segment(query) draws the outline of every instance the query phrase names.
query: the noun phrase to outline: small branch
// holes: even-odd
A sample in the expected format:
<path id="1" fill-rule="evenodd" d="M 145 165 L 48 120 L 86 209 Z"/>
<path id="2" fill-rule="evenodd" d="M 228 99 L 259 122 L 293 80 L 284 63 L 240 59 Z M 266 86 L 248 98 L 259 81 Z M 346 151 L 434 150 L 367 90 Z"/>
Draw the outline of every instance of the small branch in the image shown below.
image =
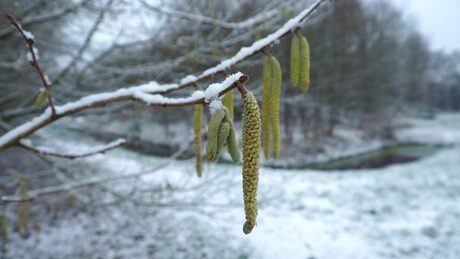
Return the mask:
<path id="1" fill-rule="evenodd" d="M 195 97 L 198 95 L 193 95 L 189 97 L 180 99 L 174 98 L 167 98 L 160 95 L 152 95 L 140 92 L 134 94 L 134 99 L 150 105 L 155 108 L 174 107 L 180 107 L 193 105 L 198 104 L 209 104 L 212 98 L 208 99 L 205 97 Z M 220 97 L 224 95 L 236 87 L 240 84 L 244 83 L 249 80 L 249 76 L 245 75 L 241 75 L 238 80 L 232 82 L 228 86 L 224 86 L 217 94 L 211 97 Z"/>
<path id="2" fill-rule="evenodd" d="M 47 92 L 47 96 L 48 102 L 51 107 L 53 117 L 56 113 L 55 107 L 52 98 L 51 87 L 50 82 L 48 78 L 44 73 L 38 61 L 38 52 L 34 45 L 34 41 L 33 36 L 30 32 L 25 31 L 20 24 L 13 15 L 6 13 L 5 16 L 12 26 L 14 26 L 21 35 L 26 42 L 31 57 L 29 60 L 31 64 L 36 70 Z"/>
<path id="3" fill-rule="evenodd" d="M 219 64 L 204 71 L 197 76 L 190 75 L 185 77 L 177 84 L 160 85 L 155 82 L 150 82 L 142 85 L 125 88 L 110 92 L 91 95 L 81 98 L 80 100 L 56 107 L 53 113 L 54 106 L 51 105 L 52 110 L 47 109 L 42 114 L 6 133 L 0 137 L 0 151 L 17 144 L 22 138 L 30 135 L 39 129 L 65 116 L 93 108 L 102 107 L 112 103 L 134 100 L 142 101 L 155 107 L 178 106 L 182 106 L 206 102 L 202 95 L 200 98 L 185 98 L 179 103 L 177 99 L 171 98 L 163 98 L 157 95 L 167 93 L 190 86 L 196 85 L 200 81 L 206 79 L 214 75 L 227 71 L 232 67 L 241 62 L 259 53 L 265 48 L 287 35 L 315 12 L 326 0 L 316 0 L 311 6 L 304 10 L 295 17 L 286 22 L 281 28 L 264 38 L 254 42 L 251 46 L 243 47 L 232 57 L 223 61 Z M 220 96 L 238 85 L 233 85 L 225 89 L 221 89 L 220 93 L 213 93 L 213 96 Z M 234 80 L 243 83 L 247 80 L 247 76 L 243 76 L 238 80 Z M 148 94 L 158 94 L 152 96 Z"/>
<path id="4" fill-rule="evenodd" d="M 78 153 L 61 153 L 47 150 L 40 148 L 34 147 L 25 143 L 21 140 L 18 145 L 21 147 L 33 152 L 36 153 L 47 156 L 51 156 L 69 159 L 73 159 L 86 157 L 91 156 L 97 154 L 102 154 L 108 151 L 116 148 L 123 145 L 127 144 L 129 142 L 125 139 L 119 139 L 105 145 L 96 147 L 89 151 Z"/>
<path id="5" fill-rule="evenodd" d="M 138 177 L 154 173 L 163 168 L 164 168 L 172 163 L 171 161 L 166 161 L 147 171 L 140 172 L 129 174 L 115 175 L 98 177 L 94 177 L 76 182 L 66 183 L 65 184 L 47 187 L 40 189 L 32 190 L 27 193 L 27 198 L 20 196 L 16 195 L 4 196 L 0 196 L 0 205 L 2 204 L 16 202 L 22 202 L 34 200 L 41 196 L 67 191 L 94 185 L 101 184 L 113 181 L 135 178 Z M 180 156 L 186 151 L 193 140 L 189 140 L 184 146 L 172 155 L 170 157 L 173 161 Z"/>

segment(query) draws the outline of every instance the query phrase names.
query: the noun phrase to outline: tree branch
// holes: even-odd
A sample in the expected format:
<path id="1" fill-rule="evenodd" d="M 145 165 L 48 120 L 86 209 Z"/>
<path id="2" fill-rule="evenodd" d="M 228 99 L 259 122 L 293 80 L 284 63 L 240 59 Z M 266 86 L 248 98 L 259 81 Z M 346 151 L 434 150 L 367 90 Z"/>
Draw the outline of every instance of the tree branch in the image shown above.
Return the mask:
<path id="1" fill-rule="evenodd" d="M 60 192 L 67 191 L 103 183 L 114 181 L 127 179 L 134 178 L 153 173 L 169 165 L 172 161 L 167 161 L 158 165 L 154 168 L 150 170 L 131 174 L 125 174 L 113 176 L 94 177 L 76 182 L 67 183 L 59 185 L 42 188 L 43 189 L 32 190 L 27 193 L 27 198 L 18 195 L 2 196 L 0 198 L 0 204 L 4 203 L 19 202 L 23 202 L 33 200 L 41 196 L 47 195 Z M 175 159 L 182 155 L 188 148 L 191 142 L 191 140 L 180 149 L 171 156 L 170 159 Z"/>
<path id="2" fill-rule="evenodd" d="M 29 60 L 31 64 L 36 70 L 46 90 L 48 102 L 51 108 L 52 113 L 53 117 L 56 113 L 55 106 L 53 102 L 51 90 L 51 84 L 47 76 L 44 74 L 38 61 L 38 52 L 34 45 L 34 40 L 33 35 L 29 32 L 24 30 L 20 24 L 17 21 L 13 15 L 6 13 L 5 16 L 12 26 L 13 26 L 19 31 L 23 38 L 26 42 L 30 53 Z"/>
<path id="3" fill-rule="evenodd" d="M 63 117 L 92 108 L 102 107 L 112 103 L 134 100 L 142 102 L 156 108 L 165 107 L 175 107 L 186 106 L 199 103 L 206 103 L 210 101 L 209 98 L 220 96 L 225 93 L 236 87 L 236 82 L 246 82 L 249 77 L 240 73 L 235 73 L 219 84 L 212 84 L 204 91 L 197 91 L 189 97 L 183 98 L 168 98 L 158 94 L 154 95 L 146 94 L 149 92 L 155 92 L 156 89 L 163 87 L 153 82 L 141 86 L 121 89 L 113 92 L 103 93 L 87 96 L 75 102 L 68 103 L 64 105 L 55 107 L 57 112 L 53 115 L 49 108 L 44 111 L 41 115 L 36 117 L 30 121 L 4 134 L 0 139 L 0 150 L 3 150 L 14 145 L 18 144 L 19 140 L 31 134 L 37 130 Z"/>
<path id="4" fill-rule="evenodd" d="M 237 64 L 259 53 L 269 46 L 299 27 L 303 21 L 312 15 L 326 0 L 317 0 L 316 2 L 296 16 L 288 21 L 279 29 L 266 37 L 255 42 L 250 46 L 241 48 L 234 56 L 223 61 L 219 64 L 204 71 L 197 76 L 190 75 L 185 77 L 177 84 L 160 85 L 155 82 L 150 82 L 139 86 L 124 88 L 111 92 L 97 94 L 84 97 L 77 101 L 65 104 L 61 106 L 55 107 L 56 112 L 54 114 L 49 108 L 39 116 L 26 123 L 19 126 L 0 137 L 0 151 L 12 146 L 18 144 L 19 140 L 31 134 L 37 130 L 65 116 L 92 108 L 102 107 L 112 103 L 134 100 L 141 101 L 154 107 L 183 106 L 207 102 L 205 96 L 212 97 L 220 96 L 226 92 L 236 87 L 235 82 L 243 83 L 247 81 L 248 77 L 240 73 L 238 78 L 234 78 L 232 82 L 224 87 L 211 87 L 212 85 L 206 89 L 207 93 L 195 94 L 186 98 L 169 98 L 159 95 L 197 84 L 197 82 L 203 80 L 220 73 L 224 73 Z"/>

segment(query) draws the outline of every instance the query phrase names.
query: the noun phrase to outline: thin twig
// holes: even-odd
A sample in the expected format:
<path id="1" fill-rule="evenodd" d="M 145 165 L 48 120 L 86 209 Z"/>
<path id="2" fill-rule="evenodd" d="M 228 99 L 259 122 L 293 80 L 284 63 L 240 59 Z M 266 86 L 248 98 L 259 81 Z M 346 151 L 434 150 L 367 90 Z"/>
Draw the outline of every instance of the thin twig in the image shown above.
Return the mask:
<path id="1" fill-rule="evenodd" d="M 51 107 L 53 117 L 56 113 L 55 107 L 53 102 L 51 90 L 51 86 L 48 77 L 44 73 L 38 61 L 36 50 L 34 46 L 34 39 L 29 35 L 30 33 L 24 30 L 20 24 L 12 14 L 6 13 L 5 16 L 12 26 L 14 26 L 18 31 L 26 42 L 29 51 L 32 58 L 31 64 L 36 70 L 47 92 L 47 96 L 48 102 Z"/>
<path id="2" fill-rule="evenodd" d="M 131 174 L 125 174 L 113 176 L 95 177 L 83 180 L 76 182 L 66 183 L 61 185 L 51 186 L 36 190 L 32 190 L 27 193 L 27 198 L 22 197 L 17 195 L 3 196 L 0 197 L 0 204 L 4 203 L 19 202 L 31 201 L 41 196 L 52 194 L 60 192 L 72 190 L 80 188 L 108 182 L 127 179 L 134 178 L 157 172 L 159 170 L 169 165 L 177 158 L 183 154 L 188 148 L 191 142 L 190 140 L 180 149 L 170 156 L 170 160 L 159 164 L 156 167 L 149 170 Z"/>
<path id="3" fill-rule="evenodd" d="M 108 151 L 116 148 L 123 145 L 127 144 L 129 142 L 125 139 L 119 139 L 117 140 L 109 143 L 103 146 L 93 148 L 93 150 L 85 152 L 79 153 L 61 153 L 53 151 L 46 150 L 41 148 L 35 147 L 32 146 L 23 142 L 19 142 L 19 146 L 35 153 L 36 153 L 47 156 L 51 156 L 69 159 L 74 159 L 86 157 L 91 156 L 97 154 L 102 154 Z"/>

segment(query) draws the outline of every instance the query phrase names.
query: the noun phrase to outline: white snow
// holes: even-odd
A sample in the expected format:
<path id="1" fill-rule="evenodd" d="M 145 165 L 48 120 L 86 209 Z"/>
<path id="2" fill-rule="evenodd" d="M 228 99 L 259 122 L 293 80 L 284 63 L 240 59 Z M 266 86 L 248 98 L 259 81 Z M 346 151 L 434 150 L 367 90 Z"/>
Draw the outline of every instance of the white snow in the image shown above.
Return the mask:
<path id="1" fill-rule="evenodd" d="M 182 79 L 181 79 L 180 83 L 181 85 L 185 85 L 190 83 L 192 82 L 196 82 L 197 80 L 196 76 L 192 75 L 187 75 L 187 76 Z"/>
<path id="2" fill-rule="evenodd" d="M 40 57 L 39 56 L 38 49 L 36 47 L 32 47 L 32 50 L 35 56 L 35 58 L 38 62 Z M 26 56 L 28 61 L 30 62 L 28 63 L 33 63 L 34 61 L 33 56 L 31 52 L 27 52 Z"/>
<path id="3" fill-rule="evenodd" d="M 51 82 L 48 76 L 46 75 L 44 75 L 44 77 L 45 81 L 48 86 L 51 86 Z"/>
<path id="4" fill-rule="evenodd" d="M 24 35 L 27 40 L 32 40 L 32 41 L 34 40 L 34 36 L 31 32 L 27 31 L 23 31 Z"/>
<path id="5" fill-rule="evenodd" d="M 460 115 L 457 113 L 445 113 L 436 115 L 433 119 L 424 118 L 400 118 L 400 124 L 405 124 L 406 127 L 398 131 L 397 130 L 396 138 L 401 141 L 421 143 L 440 144 L 453 144 L 460 143 Z"/>
<path id="6" fill-rule="evenodd" d="M 219 99 L 214 99 L 214 101 L 213 99 L 209 105 L 210 113 L 213 114 L 218 110 L 222 108 L 223 106 L 222 101 Z"/>
<path id="7" fill-rule="evenodd" d="M 176 161 L 132 154 L 126 151 L 118 150 L 103 156 L 92 157 L 66 164 L 66 168 L 81 163 L 90 165 L 91 170 L 81 170 L 80 177 L 92 177 L 95 169 L 103 177 L 146 172 L 138 179 L 107 182 L 103 187 L 125 198 L 116 201 L 115 206 L 101 206 L 96 210 L 76 216 L 60 218 L 52 225 L 44 223 L 42 233 L 32 233 L 28 239 L 22 239 L 13 232 L 7 247 L 6 257 L 17 258 L 79 257 L 192 258 L 251 258 L 345 258 L 361 259 L 370 258 L 413 258 L 417 259 L 434 258 L 457 259 L 460 252 L 460 231 L 459 190 L 460 146 L 456 145 L 429 158 L 412 163 L 395 165 L 380 169 L 371 170 L 324 172 L 308 170 L 275 170 L 262 168 L 260 172 L 258 225 L 250 235 L 244 235 L 241 229 L 244 219 L 241 185 L 241 165 L 205 164 L 204 176 L 198 180 L 193 171 L 193 161 Z M 460 114 L 444 115 L 430 122 L 438 131 L 432 131 L 428 138 L 451 131 L 449 125 L 456 125 L 460 120 Z M 51 138 L 51 142 L 57 145 L 82 145 L 81 141 L 73 143 L 59 138 Z M 170 164 L 157 171 L 152 169 L 165 162 Z M 110 197 L 101 195 L 98 202 L 111 201 Z M 83 197 L 92 197 L 84 190 L 76 192 Z M 140 205 L 130 205 L 129 199 L 133 200 Z M 134 186 L 140 192 L 132 192 Z"/>
<path id="8" fill-rule="evenodd" d="M 237 72 L 227 77 L 223 82 L 219 83 L 214 83 L 208 86 L 204 93 L 205 100 L 208 102 L 214 98 L 217 98 L 219 93 L 229 87 L 234 83 L 239 80 L 239 78 L 243 75 L 241 72 Z"/>

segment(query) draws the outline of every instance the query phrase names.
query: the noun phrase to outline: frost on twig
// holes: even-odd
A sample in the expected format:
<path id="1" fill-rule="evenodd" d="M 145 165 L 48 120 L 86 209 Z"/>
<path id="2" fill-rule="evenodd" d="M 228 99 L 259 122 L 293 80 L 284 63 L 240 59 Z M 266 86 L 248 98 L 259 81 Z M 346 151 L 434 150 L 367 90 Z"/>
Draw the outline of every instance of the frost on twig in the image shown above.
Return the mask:
<path id="1" fill-rule="evenodd" d="M 126 144 L 129 142 L 125 139 L 118 139 L 114 141 L 107 144 L 94 147 L 88 150 L 83 151 L 67 152 L 60 152 L 52 151 L 47 148 L 38 147 L 34 147 L 27 141 L 20 141 L 20 146 L 30 151 L 44 155 L 57 157 L 71 159 L 81 158 L 91 156 L 97 154 L 101 154 L 118 147 Z"/>

